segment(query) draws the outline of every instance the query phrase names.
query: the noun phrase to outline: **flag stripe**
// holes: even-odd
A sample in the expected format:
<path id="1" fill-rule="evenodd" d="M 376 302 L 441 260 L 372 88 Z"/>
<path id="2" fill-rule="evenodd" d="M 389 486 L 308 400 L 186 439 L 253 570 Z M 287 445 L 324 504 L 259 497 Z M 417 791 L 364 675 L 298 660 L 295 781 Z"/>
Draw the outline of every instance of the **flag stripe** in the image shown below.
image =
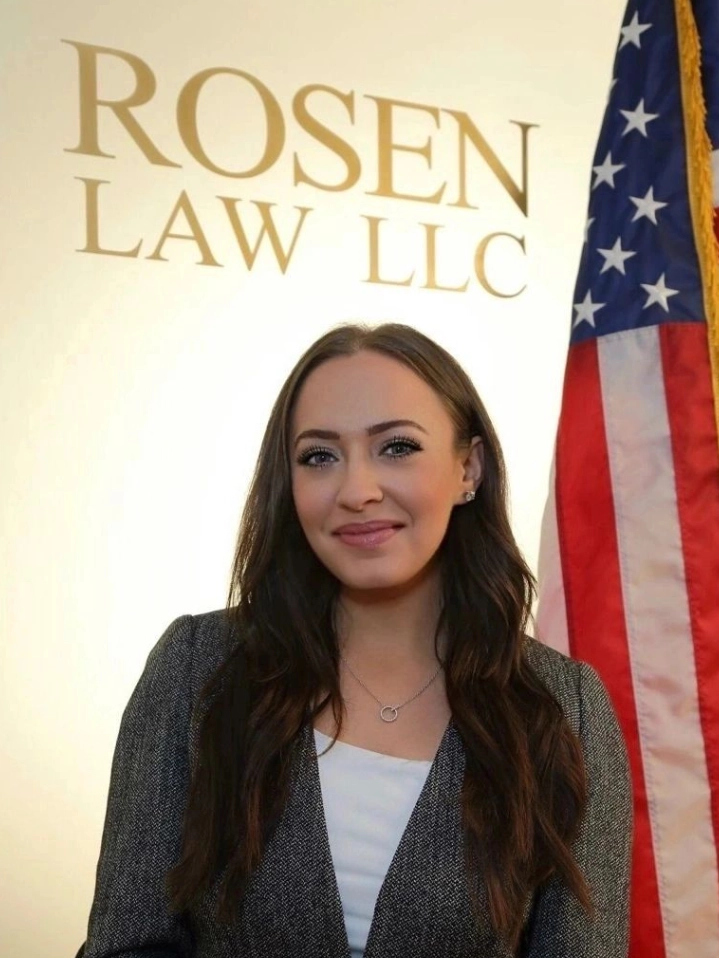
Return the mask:
<path id="1" fill-rule="evenodd" d="M 711 384 L 711 365 L 705 328 L 679 329 L 675 326 L 664 326 L 660 335 L 675 468 L 680 521 L 686 571 L 686 581 L 694 642 L 700 711 L 712 794 L 712 813 L 715 847 L 719 848 L 719 607 L 716 599 L 719 582 L 719 542 L 704 533 L 708 529 L 719 530 L 719 443 L 714 415 L 714 400 Z"/>
<path id="2" fill-rule="evenodd" d="M 555 493 L 556 475 L 556 463 L 553 457 L 551 468 L 549 492 L 542 521 L 538 567 L 538 577 L 542 584 L 542 603 L 537 612 L 536 629 L 536 636 L 551 645 L 556 649 L 566 655 L 570 655 L 564 584 L 561 572 Z"/>
<path id="3" fill-rule="evenodd" d="M 633 897 L 631 917 L 631 942 L 650 940 L 656 945 L 652 958 L 665 958 L 656 873 L 627 641 L 611 482 L 606 442 L 596 340 L 576 344 L 569 353 L 556 451 L 557 473 L 556 504 L 561 566 L 565 585 L 567 617 L 571 654 L 599 668 L 620 717 L 630 759 L 634 791 L 634 814 L 633 885 L 642 891 Z M 543 585 L 539 624 L 544 621 L 545 597 Z M 540 637 L 553 645 L 553 636 L 547 632 Z"/>
<path id="4" fill-rule="evenodd" d="M 614 503 L 628 642 L 660 898 L 667 958 L 715 958 L 719 951 L 719 899 L 709 785 L 699 708 L 697 683 L 673 465 L 658 328 L 650 327 L 603 338 L 599 343 L 599 362 Z"/>

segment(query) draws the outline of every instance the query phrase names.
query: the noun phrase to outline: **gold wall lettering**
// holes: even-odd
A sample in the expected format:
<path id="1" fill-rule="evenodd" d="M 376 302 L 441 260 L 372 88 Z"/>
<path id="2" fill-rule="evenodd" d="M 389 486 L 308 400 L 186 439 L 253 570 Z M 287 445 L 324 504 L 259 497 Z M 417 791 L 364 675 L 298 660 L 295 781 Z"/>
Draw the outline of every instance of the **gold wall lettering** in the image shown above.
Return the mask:
<path id="1" fill-rule="evenodd" d="M 261 81 L 244 71 L 226 68 L 210 68 L 202 71 L 190 78 L 180 92 L 177 103 L 177 125 L 183 142 L 195 160 L 207 169 L 224 176 L 240 178 L 249 178 L 257 176 L 269 170 L 275 163 L 282 153 L 286 139 L 284 119 L 280 105 L 271 92 Z M 206 152 L 200 140 L 197 125 L 198 102 L 200 94 L 208 80 L 222 74 L 235 76 L 248 82 L 257 93 L 262 103 L 267 130 L 263 155 L 251 169 L 242 171 L 233 171 L 225 169 L 213 162 Z"/>
<path id="2" fill-rule="evenodd" d="M 252 240 L 237 208 L 240 197 L 217 196 L 224 210 L 246 269 L 251 270 L 261 249 L 268 245 L 274 260 L 283 275 L 289 266 L 306 217 L 312 210 L 307 207 L 293 207 L 299 215 L 293 234 L 289 241 L 283 241 L 272 213 L 276 204 L 260 201 L 249 201 L 259 215 L 260 224 L 256 237 Z M 197 265 L 224 266 L 213 253 L 205 230 L 187 192 L 182 190 L 163 228 L 152 252 L 145 259 L 159 261 L 168 261 L 163 252 L 168 239 L 194 241 L 200 255 Z M 80 177 L 76 178 L 85 184 L 86 243 L 77 252 L 139 258 L 143 243 L 142 239 L 131 249 L 115 249 L 100 240 L 100 217 L 99 188 L 103 185 L 109 185 L 109 181 Z M 178 232 L 178 221 L 184 219 L 187 232 Z"/>
<path id="3" fill-rule="evenodd" d="M 524 291 L 526 284 L 519 289 L 512 292 L 504 292 L 493 286 L 489 279 L 486 266 L 486 257 L 491 242 L 498 237 L 507 237 L 520 247 L 523 257 L 526 253 L 525 239 L 506 232 L 497 232 L 489 234 L 482 239 L 476 247 L 473 260 L 474 268 L 474 277 L 468 277 L 459 285 L 445 285 L 437 281 L 437 231 L 443 228 L 441 224 L 423 223 L 416 224 L 424 230 L 424 282 L 415 282 L 416 270 L 402 279 L 389 277 L 381 271 L 381 223 L 388 223 L 387 217 L 364 216 L 368 223 L 369 267 L 369 275 L 362 281 L 377 284 L 399 286 L 411 286 L 416 285 L 420 288 L 438 290 L 449 292 L 467 292 L 471 279 L 475 278 L 485 291 L 491 295 L 500 298 L 514 298 Z"/>
<path id="4" fill-rule="evenodd" d="M 343 161 L 347 169 L 347 174 L 341 182 L 334 184 L 323 183 L 307 173 L 302 166 L 297 152 L 293 152 L 293 162 L 294 184 L 305 183 L 325 191 L 342 191 L 350 189 L 358 182 L 361 174 L 361 164 L 359 156 L 349 144 L 318 119 L 309 111 L 307 102 L 311 94 L 325 93 L 336 98 L 346 107 L 349 117 L 354 125 L 355 111 L 354 92 L 343 93 L 330 86 L 318 84 L 309 84 L 298 90 L 293 99 L 293 114 L 297 119 L 300 126 L 316 140 L 325 146 Z"/>
<path id="5" fill-rule="evenodd" d="M 67 40 L 62 40 L 76 48 L 79 59 L 79 104 L 80 140 L 77 147 L 65 151 L 101 157 L 114 158 L 114 154 L 102 152 L 99 143 L 98 116 L 100 106 L 111 110 L 150 163 L 179 168 L 179 163 L 172 162 L 160 152 L 133 115 L 131 109 L 149 102 L 156 92 L 156 78 L 150 67 L 140 57 L 124 51 Z M 127 63 L 135 75 L 136 85 L 134 91 L 121 100 L 106 100 L 99 96 L 97 70 L 98 56 L 102 54 L 116 57 Z"/>
<path id="6" fill-rule="evenodd" d="M 286 151 L 292 123 L 341 161 L 344 175 L 329 181 L 311 167 L 310 160 L 291 147 L 292 184 L 333 193 L 349 191 L 370 178 L 375 185 L 363 193 L 390 201 L 424 203 L 470 210 L 478 210 L 477 182 L 471 174 L 478 162 L 492 173 L 490 180 L 525 218 L 529 209 L 529 131 L 538 124 L 510 120 L 519 130 L 519 175 L 516 179 L 475 122 L 464 112 L 433 105 L 367 94 L 357 101 L 355 93 L 315 82 L 298 88 L 287 110 L 261 79 L 234 66 L 215 66 L 198 71 L 183 84 L 177 96 L 175 121 L 179 138 L 189 159 L 222 178 L 252 180 L 271 170 Z M 183 168 L 183 158 L 172 154 L 134 113 L 154 98 L 158 80 L 149 64 L 133 52 L 71 40 L 62 40 L 77 52 L 79 137 L 76 145 L 65 150 L 107 162 L 118 159 L 100 143 L 100 111 L 110 112 L 148 163 L 160 167 Z M 390 276 L 383 271 L 381 250 L 392 227 L 386 216 L 362 215 L 367 224 L 367 272 L 363 282 L 464 293 L 474 281 L 492 297 L 514 298 L 526 289 L 501 290 L 487 273 L 487 251 L 500 236 L 512 242 L 520 256 L 526 257 L 526 239 L 508 231 L 492 231 L 479 240 L 474 249 L 470 275 L 452 277 L 440 264 L 443 224 L 419 222 L 424 248 L 423 262 L 405 276 Z M 265 132 L 261 150 L 250 162 L 233 166 L 212 156 L 211 145 L 202 141 L 198 120 L 202 100 L 213 95 L 213 80 L 228 77 L 250 90 L 258 110 L 247 123 Z M 238 209 L 239 197 L 218 196 L 246 269 L 251 271 L 263 246 L 267 246 L 282 275 L 288 271 L 298 240 L 312 241 L 304 226 L 312 207 L 293 206 L 298 215 L 292 237 L 281 239 L 272 211 L 277 204 L 263 200 L 249 200 L 259 218 L 259 230 L 252 241 Z M 197 248 L 200 266 L 223 266 L 187 192 L 182 189 L 146 260 L 165 261 L 174 241 L 193 242 Z M 144 239 L 129 248 L 116 248 L 107 240 L 101 243 L 100 187 L 112 185 L 108 178 L 77 177 L 85 186 L 85 243 L 80 252 L 139 258 Z M 331 100 L 341 103 L 351 127 L 372 122 L 374 147 L 369 156 L 361 156 L 356 147 L 323 118 L 322 107 Z M 127 70 L 131 85 L 130 93 L 114 98 L 102 94 L 102 65 L 110 58 Z M 438 136 L 452 136 L 455 161 L 451 168 L 437 169 L 434 148 Z M 403 166 L 396 161 L 403 154 L 419 158 L 412 187 L 402 183 Z M 426 187 L 416 187 L 417 169 L 424 169 Z M 372 106 L 371 114 L 359 111 L 359 102 Z"/>

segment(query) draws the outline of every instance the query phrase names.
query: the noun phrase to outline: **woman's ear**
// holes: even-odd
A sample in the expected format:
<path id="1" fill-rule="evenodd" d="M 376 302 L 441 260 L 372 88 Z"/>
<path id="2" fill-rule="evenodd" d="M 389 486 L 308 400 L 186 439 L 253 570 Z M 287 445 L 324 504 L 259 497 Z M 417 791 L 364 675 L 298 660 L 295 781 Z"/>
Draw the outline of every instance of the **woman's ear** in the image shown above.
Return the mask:
<path id="1" fill-rule="evenodd" d="M 463 463 L 464 472 L 462 482 L 462 488 L 461 493 L 463 497 L 469 492 L 476 492 L 482 480 L 484 469 L 484 446 L 481 436 L 474 436 L 470 441 L 469 446 L 464 458 Z"/>

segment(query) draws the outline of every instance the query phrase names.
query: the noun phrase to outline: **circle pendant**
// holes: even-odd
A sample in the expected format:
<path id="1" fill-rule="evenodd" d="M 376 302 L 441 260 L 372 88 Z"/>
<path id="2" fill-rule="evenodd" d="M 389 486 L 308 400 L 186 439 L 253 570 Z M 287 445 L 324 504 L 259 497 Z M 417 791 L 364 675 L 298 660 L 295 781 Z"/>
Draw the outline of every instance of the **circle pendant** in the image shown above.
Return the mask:
<path id="1" fill-rule="evenodd" d="M 398 717 L 398 708 L 387 705 L 380 709 L 380 717 L 384 722 L 389 723 L 396 721 Z"/>

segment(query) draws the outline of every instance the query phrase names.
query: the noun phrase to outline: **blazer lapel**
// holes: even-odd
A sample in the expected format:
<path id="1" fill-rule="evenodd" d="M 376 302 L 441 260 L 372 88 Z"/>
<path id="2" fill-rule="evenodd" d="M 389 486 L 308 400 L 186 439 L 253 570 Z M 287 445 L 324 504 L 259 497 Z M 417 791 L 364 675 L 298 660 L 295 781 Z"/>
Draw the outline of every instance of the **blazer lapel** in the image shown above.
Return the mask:
<path id="1" fill-rule="evenodd" d="M 190 916 L 198 946 L 197 958 L 219 955 L 241 955 L 245 958 L 277 958 L 282 955 L 297 958 L 351 958 L 341 902 L 336 880 L 324 814 L 312 725 L 308 721 L 299 734 L 293 760 L 288 801 L 280 820 L 264 851 L 262 862 L 252 877 L 236 921 L 230 924 L 218 923 L 215 917 L 222 875 L 218 877 Z M 207 669 L 198 682 L 198 690 L 210 672 L 210 662 L 215 668 L 227 653 L 227 646 L 217 643 L 207 651 Z M 190 758 L 194 768 L 198 758 L 197 737 L 204 710 L 195 709 L 190 744 Z"/>
<path id="2" fill-rule="evenodd" d="M 198 957 L 240 954 L 245 958 L 277 958 L 284 955 L 294 958 L 351 958 L 342 907 L 335 876 L 324 815 L 311 725 L 307 725 L 299 735 L 293 761 L 292 780 L 287 803 L 281 818 L 265 849 L 262 861 L 250 882 L 236 923 L 230 926 L 220 925 L 214 917 L 220 879 L 194 915 L 196 939 L 204 945 L 198 949 Z"/>
<path id="3" fill-rule="evenodd" d="M 446 958 L 483 954 L 494 956 L 503 954 L 489 925 L 479 929 L 471 911 L 465 870 L 461 818 L 461 791 L 465 765 L 464 750 L 459 733 L 450 721 L 379 891 L 364 953 L 365 958 Z M 331 858 L 312 729 L 308 728 L 309 775 L 304 786 L 312 797 L 312 826 L 319 834 L 317 850 L 322 861 L 322 877 L 328 898 L 328 916 L 337 944 L 343 939 L 343 948 L 336 947 L 335 955 L 349 956 L 344 917 Z"/>
<path id="4" fill-rule="evenodd" d="M 404 958 L 408 955 L 434 957 L 480 953 L 464 950 L 468 942 L 480 943 L 471 914 L 464 864 L 461 819 L 461 792 L 465 763 L 463 746 L 458 732 L 451 720 L 422 790 L 395 853 L 378 896 L 365 952 L 365 958 Z"/>

